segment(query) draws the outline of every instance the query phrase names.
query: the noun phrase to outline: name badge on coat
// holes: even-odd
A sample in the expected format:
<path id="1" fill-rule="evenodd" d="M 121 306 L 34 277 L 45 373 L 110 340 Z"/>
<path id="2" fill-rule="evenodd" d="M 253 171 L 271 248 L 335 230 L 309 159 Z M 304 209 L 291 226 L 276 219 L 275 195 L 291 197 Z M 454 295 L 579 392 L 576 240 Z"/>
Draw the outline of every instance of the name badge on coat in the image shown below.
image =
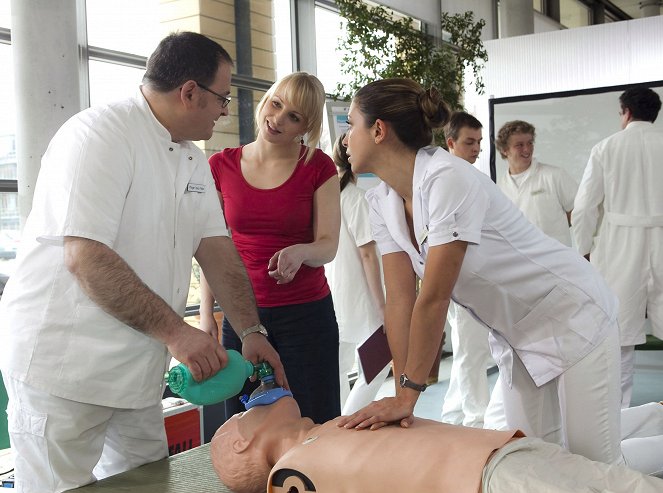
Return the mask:
<path id="1" fill-rule="evenodd" d="M 192 183 L 191 182 L 187 184 L 187 192 L 202 193 L 204 193 L 206 189 L 206 184 L 202 184 Z"/>

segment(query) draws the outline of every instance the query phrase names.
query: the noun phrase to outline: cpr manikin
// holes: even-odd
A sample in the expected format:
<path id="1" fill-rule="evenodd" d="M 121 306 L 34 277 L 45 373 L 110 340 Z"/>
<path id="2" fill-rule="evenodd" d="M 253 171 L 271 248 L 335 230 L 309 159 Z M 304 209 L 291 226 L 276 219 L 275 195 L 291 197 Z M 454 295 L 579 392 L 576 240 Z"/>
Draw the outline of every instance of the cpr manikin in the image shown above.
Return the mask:
<path id="1" fill-rule="evenodd" d="M 256 406 L 246 412 L 235 415 L 220 427 L 211 442 L 212 463 L 222 482 L 237 493 L 251 492 L 330 493 L 341 491 L 348 493 L 380 493 L 390 491 L 447 493 L 548 492 L 604 491 L 653 493 L 663 491 L 663 480 L 644 475 L 624 466 L 599 463 L 568 452 L 556 445 L 534 438 L 523 438 L 520 432 L 486 430 L 457 426 L 416 418 L 410 427 L 387 426 L 374 431 L 339 428 L 336 419 L 319 425 L 301 416 L 295 400 L 287 395 L 270 405 Z M 653 403 L 633 409 L 643 425 L 631 427 L 628 432 L 638 437 L 663 431 L 663 406 Z M 658 457 L 658 462 L 663 463 L 660 454 L 642 451 L 649 457 Z M 656 464 L 653 469 L 661 470 L 661 464 Z"/>

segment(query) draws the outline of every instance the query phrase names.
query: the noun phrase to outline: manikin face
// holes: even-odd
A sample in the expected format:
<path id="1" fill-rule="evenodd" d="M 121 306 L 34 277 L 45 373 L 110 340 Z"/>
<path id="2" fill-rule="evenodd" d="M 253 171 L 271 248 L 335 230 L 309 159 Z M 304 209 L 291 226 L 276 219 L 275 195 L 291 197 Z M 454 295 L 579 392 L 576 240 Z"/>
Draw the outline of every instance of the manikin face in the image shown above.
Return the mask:
<path id="1" fill-rule="evenodd" d="M 259 129 L 261 137 L 272 143 L 291 143 L 298 140 L 306 133 L 307 125 L 307 120 L 301 110 L 295 107 L 283 98 L 276 92 L 265 103 L 260 113 L 260 125 Z"/>
<path id="2" fill-rule="evenodd" d="M 211 452 L 212 464 L 222 482 L 235 491 L 247 491 L 264 490 L 271 469 L 282 453 L 286 452 L 288 440 L 294 439 L 291 434 L 301 427 L 313 427 L 311 419 L 302 418 L 297 402 L 290 396 L 286 396 L 269 405 L 256 406 L 245 412 L 234 415 L 218 429 L 211 443 Z"/>
<path id="3" fill-rule="evenodd" d="M 447 141 L 450 153 L 465 160 L 471 164 L 475 163 L 481 150 L 482 132 L 481 128 L 462 127 L 459 132 L 458 138 L 457 140 L 449 139 Z"/>
<path id="4" fill-rule="evenodd" d="M 509 165 L 517 169 L 526 169 L 531 165 L 534 147 L 534 138 L 532 134 L 526 133 L 514 133 L 508 138 L 507 147 L 504 152 Z"/>
<path id="5" fill-rule="evenodd" d="M 197 86 L 196 90 L 200 92 L 200 98 L 198 108 L 198 114 L 192 118 L 191 135 L 187 140 L 207 140 L 211 138 L 216 121 L 222 116 L 227 116 L 229 112 L 228 105 L 224 108 L 221 103 L 221 99 L 212 93 Z M 214 81 L 208 86 L 210 90 L 224 96 L 230 95 L 231 73 L 231 66 L 227 63 L 221 63 L 218 69 Z"/>
<path id="6" fill-rule="evenodd" d="M 364 116 L 353 100 L 348 115 L 348 123 L 349 127 L 343 142 L 347 149 L 347 153 L 352 170 L 355 174 L 360 173 L 370 172 L 370 159 L 375 143 L 372 132 L 372 127 L 367 127 Z"/>

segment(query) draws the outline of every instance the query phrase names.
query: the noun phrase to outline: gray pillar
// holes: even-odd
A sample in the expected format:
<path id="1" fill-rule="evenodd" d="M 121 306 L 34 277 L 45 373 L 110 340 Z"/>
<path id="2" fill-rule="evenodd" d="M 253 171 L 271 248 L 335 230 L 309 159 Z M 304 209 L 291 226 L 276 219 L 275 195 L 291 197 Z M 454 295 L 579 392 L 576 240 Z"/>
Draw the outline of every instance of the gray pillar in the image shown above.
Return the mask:
<path id="1" fill-rule="evenodd" d="M 16 139 L 17 153 L 18 205 L 22 227 L 31 209 L 34 190 L 42 156 L 55 132 L 67 119 L 82 109 L 79 70 L 79 29 L 77 13 L 77 0 L 11 0 L 12 22 L 12 40 L 17 120 Z"/>
<path id="2" fill-rule="evenodd" d="M 663 3 L 661 0 L 642 0 L 640 3 L 640 9 L 642 17 L 648 17 L 661 15 L 661 6 Z"/>
<path id="3" fill-rule="evenodd" d="M 534 12 L 532 0 L 499 0 L 499 24 L 500 38 L 531 34 L 534 32 Z"/>

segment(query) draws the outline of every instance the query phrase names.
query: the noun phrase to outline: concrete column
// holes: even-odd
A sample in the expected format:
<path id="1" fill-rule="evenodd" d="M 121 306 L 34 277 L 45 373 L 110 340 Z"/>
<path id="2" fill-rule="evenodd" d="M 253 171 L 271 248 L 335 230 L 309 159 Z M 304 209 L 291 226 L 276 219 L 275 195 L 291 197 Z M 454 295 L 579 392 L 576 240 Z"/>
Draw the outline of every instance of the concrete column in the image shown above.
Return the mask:
<path id="1" fill-rule="evenodd" d="M 532 0 L 499 0 L 499 28 L 500 38 L 531 34 L 534 34 L 534 12 Z"/>
<path id="2" fill-rule="evenodd" d="M 65 121 L 82 109 L 79 69 L 79 56 L 77 1 L 67 0 L 11 0 L 12 22 L 12 43 L 16 99 L 17 125 L 16 131 L 18 194 L 19 213 L 22 227 L 31 209 L 34 190 L 42 156 L 54 134 Z"/>
<path id="3" fill-rule="evenodd" d="M 640 9 L 642 17 L 646 17 L 655 16 L 661 15 L 661 6 L 663 3 L 661 0 L 642 0 L 640 3 Z"/>

